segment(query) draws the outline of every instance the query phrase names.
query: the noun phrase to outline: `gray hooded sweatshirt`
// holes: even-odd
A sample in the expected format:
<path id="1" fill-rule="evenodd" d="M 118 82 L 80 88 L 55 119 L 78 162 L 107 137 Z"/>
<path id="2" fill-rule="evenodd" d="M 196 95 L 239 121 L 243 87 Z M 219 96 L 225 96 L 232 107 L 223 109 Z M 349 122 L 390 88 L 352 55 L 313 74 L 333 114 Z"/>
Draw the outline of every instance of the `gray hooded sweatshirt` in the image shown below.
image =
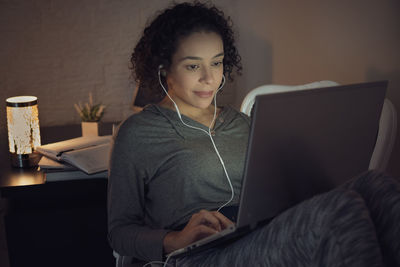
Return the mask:
<path id="1" fill-rule="evenodd" d="M 193 214 L 202 209 L 216 210 L 231 198 L 231 190 L 221 163 L 215 151 L 209 136 L 201 130 L 193 129 L 183 125 L 175 111 L 155 105 L 149 105 L 141 112 L 130 117 L 122 123 L 115 137 L 110 164 L 108 190 L 108 219 L 109 237 L 112 248 L 121 255 L 131 256 L 143 260 L 161 260 L 163 255 L 163 238 L 170 231 L 187 222 Z M 224 162 L 234 189 L 234 199 L 229 205 L 238 205 L 248 139 L 250 118 L 228 106 L 223 108 L 216 120 L 212 133 L 215 144 Z M 209 131 L 207 127 L 183 115 L 182 118 L 185 123 Z"/>

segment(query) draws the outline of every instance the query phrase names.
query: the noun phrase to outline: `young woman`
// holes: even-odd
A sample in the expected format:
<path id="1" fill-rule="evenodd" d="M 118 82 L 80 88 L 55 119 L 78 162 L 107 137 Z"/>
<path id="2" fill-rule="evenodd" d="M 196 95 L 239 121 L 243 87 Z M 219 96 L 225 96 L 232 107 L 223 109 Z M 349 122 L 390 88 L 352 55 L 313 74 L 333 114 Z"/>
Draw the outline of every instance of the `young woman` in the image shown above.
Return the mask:
<path id="1" fill-rule="evenodd" d="M 226 80 L 232 80 L 232 69 L 241 70 L 240 58 L 236 49 L 229 19 L 225 19 L 224 14 L 213 6 L 197 3 L 182 3 L 165 10 L 146 28 L 131 58 L 136 79 L 141 89 L 154 99 L 154 103 L 145 107 L 143 111 L 127 119 L 120 127 L 114 142 L 109 175 L 108 217 L 109 223 L 109 236 L 112 248 L 120 254 L 147 261 L 162 260 L 164 255 L 223 229 L 233 223 L 228 214 L 238 203 L 250 122 L 248 117 L 230 107 L 217 107 L 215 96 Z M 330 192 L 314 197 L 284 212 L 267 225 L 251 233 L 232 244 L 179 259 L 171 259 L 167 263 L 182 266 L 380 266 L 385 262 L 388 266 L 400 265 L 400 184 L 392 178 L 370 172 Z"/>

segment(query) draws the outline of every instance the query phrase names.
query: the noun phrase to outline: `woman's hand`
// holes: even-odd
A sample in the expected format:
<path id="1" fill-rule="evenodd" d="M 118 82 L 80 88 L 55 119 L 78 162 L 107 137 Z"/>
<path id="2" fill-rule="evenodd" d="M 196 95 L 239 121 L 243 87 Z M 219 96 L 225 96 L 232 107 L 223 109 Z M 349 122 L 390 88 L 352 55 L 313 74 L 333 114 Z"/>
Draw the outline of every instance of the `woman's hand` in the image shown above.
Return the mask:
<path id="1" fill-rule="evenodd" d="M 193 214 L 191 218 L 183 230 L 179 231 L 171 232 L 166 235 L 163 242 L 164 248 L 164 253 L 169 253 L 173 251 L 186 246 L 198 240 L 208 236 L 216 233 L 224 229 L 233 224 L 234 223 L 219 212 L 213 211 L 202 210 L 197 213 Z"/>

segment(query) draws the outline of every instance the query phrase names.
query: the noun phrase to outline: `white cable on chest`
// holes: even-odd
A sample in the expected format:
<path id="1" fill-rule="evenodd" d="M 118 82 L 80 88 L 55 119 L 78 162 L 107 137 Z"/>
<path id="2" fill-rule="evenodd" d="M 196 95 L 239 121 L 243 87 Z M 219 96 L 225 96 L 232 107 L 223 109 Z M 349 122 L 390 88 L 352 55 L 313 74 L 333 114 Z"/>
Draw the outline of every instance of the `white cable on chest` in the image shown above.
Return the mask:
<path id="1" fill-rule="evenodd" d="M 162 88 L 168 97 L 172 102 L 176 110 L 178 116 L 183 125 L 184 125 L 190 128 L 202 131 L 208 135 L 211 141 L 215 151 L 218 157 L 223 168 L 231 190 L 231 197 L 228 201 L 218 208 L 218 212 L 219 211 L 233 200 L 234 196 L 234 191 L 229 175 L 227 171 L 223 160 L 217 148 L 213 139 L 211 131 L 211 127 L 214 123 L 216 118 L 216 112 L 217 108 L 216 101 L 216 96 L 219 90 L 224 86 L 225 82 L 225 78 L 223 75 L 223 80 L 221 85 L 218 89 L 214 96 L 214 112 L 213 119 L 207 131 L 201 128 L 190 125 L 184 122 L 181 115 L 180 111 L 177 105 L 173 99 L 172 99 L 163 85 L 161 79 L 161 70 L 164 66 L 160 65 L 158 71 L 158 76 L 159 82 Z"/>

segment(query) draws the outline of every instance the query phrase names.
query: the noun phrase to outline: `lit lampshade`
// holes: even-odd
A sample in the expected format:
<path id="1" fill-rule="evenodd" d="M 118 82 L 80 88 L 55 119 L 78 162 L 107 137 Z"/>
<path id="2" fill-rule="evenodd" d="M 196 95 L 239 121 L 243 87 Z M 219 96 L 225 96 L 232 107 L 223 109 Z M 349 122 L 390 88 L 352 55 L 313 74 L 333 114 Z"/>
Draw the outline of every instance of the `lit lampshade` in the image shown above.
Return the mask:
<path id="1" fill-rule="evenodd" d="M 28 167 L 36 165 L 35 159 L 37 158 L 37 155 L 33 155 L 35 148 L 41 145 L 38 112 L 37 97 L 33 96 L 17 96 L 6 99 L 7 109 L 7 122 L 8 128 L 9 150 L 11 154 L 12 165 L 18 167 Z"/>

